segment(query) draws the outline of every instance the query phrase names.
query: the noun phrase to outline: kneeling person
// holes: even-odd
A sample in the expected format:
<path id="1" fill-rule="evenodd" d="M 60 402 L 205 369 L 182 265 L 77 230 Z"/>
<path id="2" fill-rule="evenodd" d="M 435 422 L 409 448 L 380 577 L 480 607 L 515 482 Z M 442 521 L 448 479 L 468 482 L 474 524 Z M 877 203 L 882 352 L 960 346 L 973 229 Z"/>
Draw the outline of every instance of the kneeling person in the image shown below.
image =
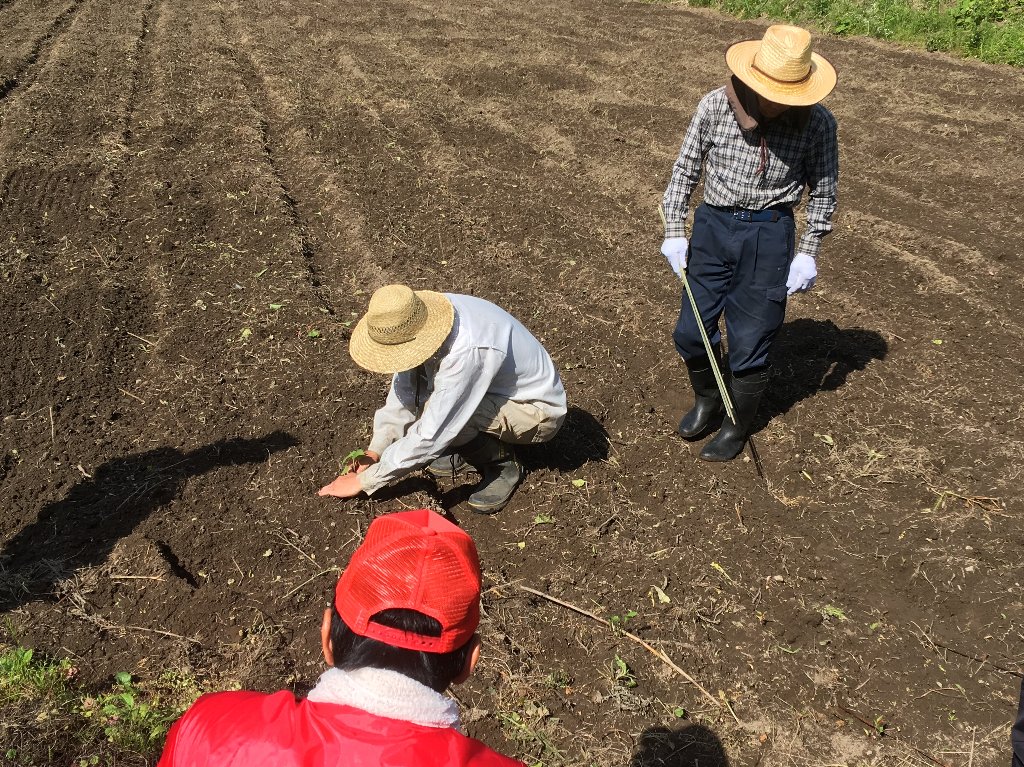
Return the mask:
<path id="1" fill-rule="evenodd" d="M 376 412 L 372 441 L 352 473 L 342 475 L 319 491 L 321 496 L 350 497 L 362 491 L 369 494 L 415 470 L 428 466 L 433 474 L 454 473 L 462 458 L 481 474 L 481 481 L 468 500 L 471 508 L 482 513 L 495 513 L 507 503 L 524 474 L 511 445 L 547 442 L 557 433 L 566 416 L 566 398 L 560 377 L 548 352 L 518 320 L 496 305 L 477 297 L 413 290 L 401 284 L 382 287 L 371 297 L 367 313 L 354 328 L 349 351 L 357 365 L 374 372 L 394 374 L 385 405 Z"/>
<path id="2" fill-rule="evenodd" d="M 264 764 L 279 767 L 333 767 L 337 765 L 404 767 L 523 767 L 522 763 L 501 755 L 462 733 L 457 703 L 443 693 L 450 684 L 466 681 L 479 657 L 480 568 L 475 544 L 465 532 L 434 512 L 423 509 L 375 518 L 335 588 L 334 604 L 325 611 L 321 628 L 322 650 L 329 667 L 303 701 L 286 691 L 270 694 L 242 691 L 203 695 L 171 729 L 158 767 L 237 767 Z"/>

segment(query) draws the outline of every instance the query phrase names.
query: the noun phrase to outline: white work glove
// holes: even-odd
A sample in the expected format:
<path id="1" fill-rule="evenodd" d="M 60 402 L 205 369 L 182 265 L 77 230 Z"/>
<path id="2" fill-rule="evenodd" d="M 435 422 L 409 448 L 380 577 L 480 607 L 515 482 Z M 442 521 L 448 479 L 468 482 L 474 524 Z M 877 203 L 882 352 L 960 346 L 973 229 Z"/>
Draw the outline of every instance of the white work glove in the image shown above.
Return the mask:
<path id="1" fill-rule="evenodd" d="M 811 289 L 815 284 L 817 272 L 815 258 L 805 254 L 797 254 L 791 262 L 787 280 L 787 296 L 797 292 L 805 292 Z"/>
<path id="2" fill-rule="evenodd" d="M 666 258 L 670 266 L 677 276 L 681 278 L 685 269 L 687 264 L 688 248 L 688 241 L 686 237 L 671 237 L 664 240 L 661 248 L 661 252 Z"/>

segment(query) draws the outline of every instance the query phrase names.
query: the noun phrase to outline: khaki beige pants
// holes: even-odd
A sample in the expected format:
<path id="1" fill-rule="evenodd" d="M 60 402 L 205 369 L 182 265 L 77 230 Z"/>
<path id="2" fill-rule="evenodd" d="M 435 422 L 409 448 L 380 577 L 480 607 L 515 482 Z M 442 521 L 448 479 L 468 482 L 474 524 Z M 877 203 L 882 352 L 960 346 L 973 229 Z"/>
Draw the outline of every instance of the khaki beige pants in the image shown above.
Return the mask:
<path id="1" fill-rule="evenodd" d="M 493 397 L 487 396 L 482 402 L 467 425 L 453 442 L 455 446 L 467 443 L 482 431 L 493 435 L 503 442 L 514 444 L 533 444 L 546 442 L 552 439 L 561 427 L 565 417 L 565 412 L 551 408 L 547 403 L 535 402 L 515 402 L 502 397 Z"/>

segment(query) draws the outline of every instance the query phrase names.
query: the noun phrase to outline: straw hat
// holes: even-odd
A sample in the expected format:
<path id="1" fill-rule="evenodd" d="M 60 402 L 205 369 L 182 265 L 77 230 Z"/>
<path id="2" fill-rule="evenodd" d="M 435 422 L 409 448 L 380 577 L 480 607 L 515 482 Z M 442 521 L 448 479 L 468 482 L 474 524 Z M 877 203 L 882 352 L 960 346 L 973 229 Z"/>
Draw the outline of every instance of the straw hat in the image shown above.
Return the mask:
<path id="1" fill-rule="evenodd" d="M 763 97 L 775 103 L 793 106 L 809 106 L 817 103 L 830 93 L 836 85 L 837 77 L 834 67 L 825 59 L 811 50 L 811 34 L 803 28 L 787 25 L 773 25 L 767 29 L 762 40 L 749 40 L 734 44 L 726 51 L 726 62 L 731 71 L 744 83 Z"/>
<path id="2" fill-rule="evenodd" d="M 454 309 L 451 303 L 443 294 L 432 291 L 415 291 L 404 285 L 395 284 L 381 287 L 371 297 L 366 315 L 357 323 L 350 340 L 350 355 L 361 368 L 380 373 L 395 373 L 413 369 L 424 362 L 437 351 L 450 333 L 454 320 Z"/>

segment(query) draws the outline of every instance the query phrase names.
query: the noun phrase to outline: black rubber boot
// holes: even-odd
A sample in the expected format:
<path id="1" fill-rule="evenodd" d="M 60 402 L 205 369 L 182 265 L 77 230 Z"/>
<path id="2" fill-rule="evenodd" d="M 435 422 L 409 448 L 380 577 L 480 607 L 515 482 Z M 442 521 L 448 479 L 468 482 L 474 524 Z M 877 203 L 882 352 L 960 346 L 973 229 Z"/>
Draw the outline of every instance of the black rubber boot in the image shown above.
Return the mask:
<path id="1" fill-rule="evenodd" d="M 426 467 L 426 471 L 433 476 L 439 478 L 454 478 L 460 472 L 466 468 L 466 462 L 458 452 L 454 452 L 449 454 L 440 456 Z"/>
<path id="2" fill-rule="evenodd" d="M 686 362 L 690 381 L 694 392 L 695 400 L 694 405 L 682 418 L 676 431 L 686 440 L 696 440 L 702 437 L 714 423 L 722 411 L 723 405 L 710 360 L 706 355 Z M 717 347 L 715 351 L 716 361 L 719 356 Z"/>
<path id="3" fill-rule="evenodd" d="M 721 428 L 714 438 L 707 443 L 699 456 L 706 461 L 729 461 L 738 456 L 742 451 L 754 422 L 759 404 L 767 385 L 769 369 L 766 367 L 749 373 L 738 376 L 734 375 L 729 384 L 729 391 L 736 419 L 735 423 L 726 417 Z"/>
<path id="4" fill-rule="evenodd" d="M 459 447 L 459 452 L 465 460 L 469 464 L 481 474 L 481 481 L 474 488 L 467 504 L 475 511 L 484 514 L 492 514 L 499 511 L 507 504 L 523 476 L 523 469 L 516 459 L 512 445 L 500 441 L 491 434 L 481 433 L 467 444 Z"/>

